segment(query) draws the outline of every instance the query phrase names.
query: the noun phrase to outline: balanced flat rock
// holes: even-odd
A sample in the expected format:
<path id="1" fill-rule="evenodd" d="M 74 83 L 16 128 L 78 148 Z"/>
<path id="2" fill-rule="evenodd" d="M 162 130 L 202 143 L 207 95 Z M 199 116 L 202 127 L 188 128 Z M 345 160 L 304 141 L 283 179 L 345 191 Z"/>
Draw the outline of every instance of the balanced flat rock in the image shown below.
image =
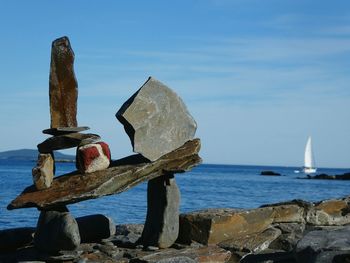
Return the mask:
<path id="1" fill-rule="evenodd" d="M 68 37 L 61 37 L 52 42 L 49 87 L 50 104 L 51 124 L 51 128 L 64 127 L 77 127 L 77 122 L 76 118 L 77 110 L 78 86 L 74 71 L 74 53 L 71 47 Z"/>
<path id="2" fill-rule="evenodd" d="M 138 184 L 144 181 L 152 179 L 162 175 L 166 172 L 175 173 L 179 173 L 189 170 L 201 162 L 201 158 L 197 155 L 200 149 L 200 139 L 196 139 L 186 142 L 183 146 L 163 156 L 154 162 L 150 162 L 138 154 L 112 162 L 109 168 L 84 175 L 77 172 L 75 172 L 54 178 L 53 182 L 50 188 L 39 191 L 33 186 L 28 187 L 15 199 L 7 206 L 8 210 L 28 207 L 47 208 L 74 203 L 85 200 L 92 199 L 107 195 L 116 194 L 125 191 Z"/>
<path id="3" fill-rule="evenodd" d="M 100 139 L 100 136 L 96 134 L 90 134 L 74 133 L 70 133 L 68 134 L 51 137 L 47 139 L 43 142 L 37 145 L 37 147 L 40 153 L 49 153 L 55 150 L 66 149 L 76 147 L 80 145 L 91 143 L 96 141 Z"/>
<path id="4" fill-rule="evenodd" d="M 149 160 L 153 161 L 183 145 L 187 141 L 193 139 L 197 126 L 195 121 L 188 111 L 184 103 L 178 95 L 164 84 L 154 78 L 150 77 L 140 89 L 130 98 L 125 102 L 116 114 L 117 119 L 123 124 L 126 132 L 130 138 L 134 152 L 139 153 Z"/>
<path id="5" fill-rule="evenodd" d="M 90 128 L 86 126 L 83 126 L 79 127 L 61 127 L 46 129 L 42 131 L 45 134 L 55 135 L 54 136 L 67 134 L 79 132 L 87 130 L 91 129 Z"/>

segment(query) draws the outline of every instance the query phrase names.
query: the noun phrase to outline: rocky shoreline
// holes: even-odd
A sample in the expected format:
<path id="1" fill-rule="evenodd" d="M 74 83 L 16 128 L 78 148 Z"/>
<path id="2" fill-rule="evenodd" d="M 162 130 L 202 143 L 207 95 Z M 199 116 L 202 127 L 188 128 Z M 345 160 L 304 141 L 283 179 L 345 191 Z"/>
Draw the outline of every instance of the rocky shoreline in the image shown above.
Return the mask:
<path id="1" fill-rule="evenodd" d="M 75 251 L 60 251 L 50 255 L 36 249 L 33 245 L 35 228 L 23 228 L 0 231 L 0 262 L 21 262 L 25 261 L 48 262 L 195 262 L 324 262 L 349 262 L 350 258 L 350 196 L 340 199 L 326 200 L 314 203 L 298 200 L 275 204 L 266 205 L 256 209 L 243 210 L 231 209 L 209 209 L 183 214 L 179 216 L 179 233 L 177 241 L 169 248 L 161 249 L 157 247 L 141 245 L 140 240 L 143 230 L 143 225 L 137 224 L 119 225 L 115 226 L 112 220 L 100 215 L 99 223 L 96 223 L 96 215 L 86 217 L 84 227 L 79 223 L 81 219 L 77 218 L 82 242 Z"/>

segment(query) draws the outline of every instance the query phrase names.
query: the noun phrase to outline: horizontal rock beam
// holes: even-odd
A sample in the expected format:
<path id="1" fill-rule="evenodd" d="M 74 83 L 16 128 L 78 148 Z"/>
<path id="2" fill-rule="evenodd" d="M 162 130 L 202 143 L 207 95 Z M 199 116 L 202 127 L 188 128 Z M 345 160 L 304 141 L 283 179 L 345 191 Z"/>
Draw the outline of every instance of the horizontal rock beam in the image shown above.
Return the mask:
<path id="1" fill-rule="evenodd" d="M 103 196 L 115 194 L 123 192 L 144 181 L 158 177 L 167 172 L 176 173 L 180 173 L 188 170 L 201 163 L 201 159 L 198 155 L 200 148 L 200 139 L 195 139 L 185 143 L 183 146 L 163 156 L 155 162 L 150 162 L 140 155 L 134 155 L 112 162 L 109 168 L 88 174 L 81 174 L 77 171 L 57 177 L 54 179 L 50 188 L 42 190 L 36 190 L 35 186 L 28 187 L 15 199 L 8 205 L 7 209 L 11 210 L 20 208 L 35 207 L 41 209 L 70 204 L 79 202 L 84 200 L 93 199 Z"/>

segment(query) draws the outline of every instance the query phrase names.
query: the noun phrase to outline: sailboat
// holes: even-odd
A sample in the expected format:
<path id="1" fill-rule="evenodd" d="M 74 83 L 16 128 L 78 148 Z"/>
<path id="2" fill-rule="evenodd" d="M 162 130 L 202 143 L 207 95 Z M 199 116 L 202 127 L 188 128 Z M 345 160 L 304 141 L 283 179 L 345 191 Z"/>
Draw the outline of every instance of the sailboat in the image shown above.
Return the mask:
<path id="1" fill-rule="evenodd" d="M 312 143 L 311 136 L 309 136 L 306 144 L 304 156 L 304 166 L 302 171 L 307 174 L 314 173 L 316 172 L 317 168 L 315 168 L 314 157 L 313 158 Z"/>

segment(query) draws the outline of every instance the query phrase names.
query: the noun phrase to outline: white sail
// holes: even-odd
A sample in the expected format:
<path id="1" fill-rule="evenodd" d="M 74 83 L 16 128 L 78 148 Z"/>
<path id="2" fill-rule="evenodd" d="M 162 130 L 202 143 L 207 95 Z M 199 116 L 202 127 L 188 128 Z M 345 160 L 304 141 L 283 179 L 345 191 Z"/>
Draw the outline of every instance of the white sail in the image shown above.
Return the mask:
<path id="1" fill-rule="evenodd" d="M 314 162 L 312 147 L 312 143 L 311 136 L 310 136 L 307 141 L 306 148 L 305 146 L 304 163 L 304 172 L 307 173 L 315 173 L 316 171 L 315 165 Z"/>

